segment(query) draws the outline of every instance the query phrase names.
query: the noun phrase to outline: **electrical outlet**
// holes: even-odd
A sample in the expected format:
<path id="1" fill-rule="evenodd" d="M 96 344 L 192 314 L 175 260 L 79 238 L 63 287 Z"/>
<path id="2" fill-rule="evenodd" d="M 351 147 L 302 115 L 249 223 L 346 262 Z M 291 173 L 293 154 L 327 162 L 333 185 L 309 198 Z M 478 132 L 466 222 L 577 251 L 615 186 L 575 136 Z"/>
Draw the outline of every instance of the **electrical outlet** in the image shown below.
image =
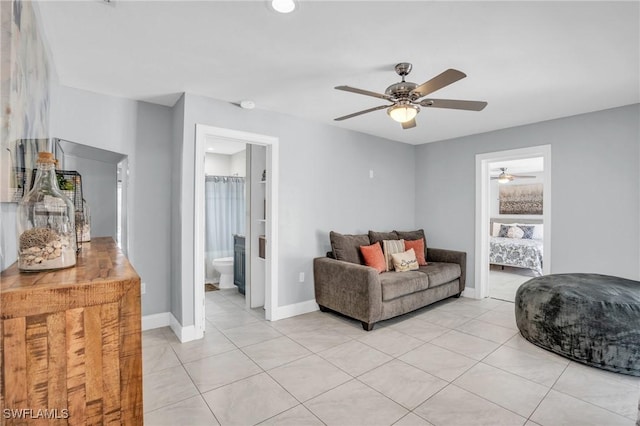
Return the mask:
<path id="1" fill-rule="evenodd" d="M 146 283 L 142 282 L 141 283 L 141 294 L 145 294 L 146 292 Z"/>
<path id="2" fill-rule="evenodd" d="M 300 272 L 299 275 L 299 282 L 304 282 L 305 278 L 305 274 L 304 272 Z"/>

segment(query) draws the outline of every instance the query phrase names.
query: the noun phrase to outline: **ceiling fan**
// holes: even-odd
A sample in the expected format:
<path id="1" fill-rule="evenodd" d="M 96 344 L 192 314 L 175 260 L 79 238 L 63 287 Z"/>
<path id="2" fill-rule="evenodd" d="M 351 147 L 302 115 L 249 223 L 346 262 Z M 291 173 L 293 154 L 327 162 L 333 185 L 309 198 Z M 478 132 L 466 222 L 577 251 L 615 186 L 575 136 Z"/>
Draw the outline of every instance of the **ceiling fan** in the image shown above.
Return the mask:
<path id="1" fill-rule="evenodd" d="M 491 177 L 491 180 L 498 180 L 498 183 L 507 183 L 513 181 L 514 179 L 529 178 L 534 178 L 537 176 L 517 175 L 507 174 L 507 168 L 500 168 L 501 173 L 499 175 Z"/>
<path id="2" fill-rule="evenodd" d="M 405 81 L 405 77 L 412 71 L 412 64 L 404 62 L 395 66 L 396 73 L 401 76 L 402 81 L 389 86 L 383 94 L 347 86 L 338 86 L 334 89 L 380 98 L 389 101 L 391 105 L 383 105 L 361 111 L 336 118 L 335 121 L 340 121 L 371 112 L 386 108 L 389 116 L 394 120 L 401 123 L 403 129 L 408 129 L 416 126 L 415 118 L 421 107 L 443 108 L 476 111 L 480 111 L 486 107 L 487 102 L 481 101 L 455 100 L 444 99 L 422 98 L 465 77 L 463 72 L 453 69 L 449 69 L 421 85 Z"/>

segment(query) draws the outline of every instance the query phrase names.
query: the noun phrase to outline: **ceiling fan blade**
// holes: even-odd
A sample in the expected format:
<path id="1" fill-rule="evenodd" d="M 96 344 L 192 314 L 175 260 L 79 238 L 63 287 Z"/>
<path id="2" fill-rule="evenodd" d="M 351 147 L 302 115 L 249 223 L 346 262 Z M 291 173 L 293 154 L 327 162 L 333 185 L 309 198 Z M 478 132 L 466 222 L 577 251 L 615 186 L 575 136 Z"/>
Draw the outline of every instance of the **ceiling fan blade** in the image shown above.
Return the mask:
<path id="1" fill-rule="evenodd" d="M 418 105 L 425 107 L 441 108 L 454 109 L 474 111 L 481 111 L 487 106 L 487 102 L 481 101 L 453 100 L 443 99 L 424 99 Z"/>
<path id="2" fill-rule="evenodd" d="M 383 105 L 365 110 L 350 114 L 340 117 L 334 119 L 334 121 L 341 121 L 347 119 L 364 114 L 378 110 L 387 108 L 391 105 Z"/>
<path id="3" fill-rule="evenodd" d="M 356 88 L 344 85 L 342 86 L 336 86 L 335 89 L 354 93 L 359 94 L 370 96 L 387 100 L 391 100 L 393 98 L 392 97 L 385 94 L 378 93 L 366 90 Z"/>
<path id="4" fill-rule="evenodd" d="M 401 123 L 403 129 L 408 129 L 416 127 L 416 122 L 415 118 L 407 122 Z"/>
<path id="5" fill-rule="evenodd" d="M 419 98 L 427 95 L 451 84 L 467 76 L 463 72 L 453 69 L 448 69 L 437 76 L 419 86 L 414 89 L 411 93 L 418 95 L 417 98 Z"/>
<path id="6" fill-rule="evenodd" d="M 520 179 L 521 178 L 536 178 L 536 176 L 520 175 L 511 175 L 512 177 Z"/>

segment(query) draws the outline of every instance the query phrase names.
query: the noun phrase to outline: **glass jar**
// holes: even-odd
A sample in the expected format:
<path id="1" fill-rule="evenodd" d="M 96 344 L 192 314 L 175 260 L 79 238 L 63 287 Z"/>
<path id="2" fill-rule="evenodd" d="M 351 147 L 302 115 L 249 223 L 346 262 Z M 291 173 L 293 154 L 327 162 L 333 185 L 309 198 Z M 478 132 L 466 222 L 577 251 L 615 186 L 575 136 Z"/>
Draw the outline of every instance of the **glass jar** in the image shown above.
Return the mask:
<path id="1" fill-rule="evenodd" d="M 83 197 L 82 202 L 83 209 L 82 212 L 76 212 L 76 223 L 77 241 L 81 243 L 88 242 L 91 240 L 90 233 L 90 223 L 91 225 L 90 209 L 85 199 Z"/>
<path id="2" fill-rule="evenodd" d="M 18 206 L 17 215 L 18 247 L 18 268 L 22 271 L 43 271 L 61 269 L 76 265 L 76 247 L 75 210 L 72 201 L 63 195 L 59 190 L 53 154 L 46 152 L 40 152 L 36 163 L 37 169 L 33 188 L 23 197 Z"/>

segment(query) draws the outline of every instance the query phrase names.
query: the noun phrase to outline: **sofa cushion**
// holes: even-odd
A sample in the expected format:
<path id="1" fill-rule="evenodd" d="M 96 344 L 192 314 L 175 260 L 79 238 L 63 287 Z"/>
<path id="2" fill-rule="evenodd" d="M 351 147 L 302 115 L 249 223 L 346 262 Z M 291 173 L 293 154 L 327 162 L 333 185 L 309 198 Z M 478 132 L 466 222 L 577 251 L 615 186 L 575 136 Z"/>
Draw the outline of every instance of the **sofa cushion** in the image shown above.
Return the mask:
<path id="1" fill-rule="evenodd" d="M 414 231 L 394 231 L 398 234 L 398 238 L 415 241 L 415 240 L 424 239 L 424 252 L 426 256 L 427 250 L 427 242 L 425 234 L 423 229 L 419 229 Z"/>
<path id="2" fill-rule="evenodd" d="M 428 276 L 420 271 L 396 272 L 393 271 L 380 274 L 380 280 L 382 292 L 382 301 L 388 301 L 419 291 L 426 290 L 429 286 Z"/>
<path id="3" fill-rule="evenodd" d="M 383 240 L 382 243 L 383 252 L 385 259 L 387 263 L 387 271 L 391 271 L 394 270 L 393 260 L 391 255 L 397 253 L 401 253 L 405 251 L 404 244 L 404 240 Z"/>
<path id="4" fill-rule="evenodd" d="M 331 231 L 330 236 L 331 247 L 336 259 L 352 263 L 364 265 L 364 260 L 360 251 L 360 246 L 365 246 L 370 244 L 368 235 L 364 234 L 358 235 L 346 235 Z"/>
<path id="5" fill-rule="evenodd" d="M 370 244 L 378 243 L 382 246 L 382 240 L 396 240 L 400 239 L 395 231 L 387 232 L 378 232 L 369 230 L 368 233 Z"/>
<path id="6" fill-rule="evenodd" d="M 438 262 L 429 262 L 429 264 L 425 266 L 420 266 L 419 271 L 426 274 L 428 276 L 429 288 L 436 287 L 447 283 L 460 277 L 461 273 L 461 269 L 459 264 Z"/>

